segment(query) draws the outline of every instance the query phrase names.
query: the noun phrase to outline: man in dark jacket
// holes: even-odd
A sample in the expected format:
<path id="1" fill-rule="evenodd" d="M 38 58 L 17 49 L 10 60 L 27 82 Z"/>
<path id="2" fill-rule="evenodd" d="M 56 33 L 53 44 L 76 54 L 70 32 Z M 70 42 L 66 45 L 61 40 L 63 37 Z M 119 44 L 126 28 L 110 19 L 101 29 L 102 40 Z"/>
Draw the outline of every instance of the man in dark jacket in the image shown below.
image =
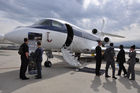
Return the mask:
<path id="1" fill-rule="evenodd" d="M 117 60 L 116 61 L 118 62 L 119 66 L 118 75 L 120 76 L 123 69 L 124 75 L 125 77 L 127 74 L 126 70 L 124 66 L 125 58 L 125 52 L 123 48 L 123 45 L 120 45 L 120 50 L 117 56 Z"/>
<path id="2" fill-rule="evenodd" d="M 36 58 L 36 62 L 37 70 L 37 74 L 36 77 L 35 75 L 36 79 L 41 79 L 42 77 L 41 71 L 42 67 L 41 65 L 42 61 L 43 49 L 41 47 L 41 43 L 39 42 L 37 42 L 37 45 L 38 47 L 35 52 Z"/>
<path id="3" fill-rule="evenodd" d="M 21 55 L 21 61 L 20 74 L 20 79 L 25 80 L 30 79 L 25 76 L 25 75 L 29 61 L 28 59 L 29 53 L 28 40 L 27 38 L 24 38 L 24 43 L 20 46 L 22 47 L 22 51 L 23 53 Z"/>
<path id="4" fill-rule="evenodd" d="M 101 47 L 102 43 L 101 41 L 98 41 L 98 45 L 95 50 L 96 50 L 96 76 L 100 76 L 101 75 L 100 72 L 101 65 L 102 57 L 102 51 Z"/>
<path id="5" fill-rule="evenodd" d="M 107 78 L 111 76 L 108 75 L 108 69 L 111 64 L 112 70 L 112 78 L 117 79 L 115 76 L 115 60 L 114 62 L 115 53 L 113 45 L 113 43 L 110 43 L 110 47 L 105 50 L 105 53 L 106 65 L 105 77 Z"/>

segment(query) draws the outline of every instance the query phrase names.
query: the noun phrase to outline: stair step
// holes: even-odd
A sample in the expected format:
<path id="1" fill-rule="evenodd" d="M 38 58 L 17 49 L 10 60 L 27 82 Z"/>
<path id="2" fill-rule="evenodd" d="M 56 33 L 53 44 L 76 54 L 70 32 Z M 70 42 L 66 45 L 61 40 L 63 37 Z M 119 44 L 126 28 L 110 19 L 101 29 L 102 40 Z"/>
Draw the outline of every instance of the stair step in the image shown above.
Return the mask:
<path id="1" fill-rule="evenodd" d="M 72 52 L 71 52 L 65 48 L 66 49 L 62 48 L 61 50 L 64 60 L 69 64 L 76 67 L 80 67 L 81 65 L 79 61 L 77 60 L 78 58 L 74 56 Z"/>

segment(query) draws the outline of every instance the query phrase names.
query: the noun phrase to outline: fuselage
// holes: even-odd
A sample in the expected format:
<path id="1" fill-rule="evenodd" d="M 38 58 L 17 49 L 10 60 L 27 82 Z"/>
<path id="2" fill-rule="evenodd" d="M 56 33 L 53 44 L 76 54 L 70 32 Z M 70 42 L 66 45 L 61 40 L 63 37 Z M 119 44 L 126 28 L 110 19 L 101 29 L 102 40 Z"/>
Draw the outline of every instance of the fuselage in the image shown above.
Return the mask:
<path id="1" fill-rule="evenodd" d="M 33 38 L 31 37 L 33 36 L 29 37 L 31 35 L 29 34 L 34 35 L 38 35 L 38 33 L 41 37 L 42 46 L 45 50 L 58 51 L 65 45 L 66 46 L 70 49 L 75 52 L 80 52 L 89 51 L 93 48 L 92 47 L 97 45 L 97 41 L 101 39 L 96 35 L 90 33 L 76 26 L 64 21 L 56 19 L 51 18 L 45 19 L 44 19 L 30 26 L 18 27 L 13 31 L 8 33 L 5 35 L 5 39 L 6 39 L 13 42 L 18 44 L 22 44 L 25 37 L 26 38 Z"/>

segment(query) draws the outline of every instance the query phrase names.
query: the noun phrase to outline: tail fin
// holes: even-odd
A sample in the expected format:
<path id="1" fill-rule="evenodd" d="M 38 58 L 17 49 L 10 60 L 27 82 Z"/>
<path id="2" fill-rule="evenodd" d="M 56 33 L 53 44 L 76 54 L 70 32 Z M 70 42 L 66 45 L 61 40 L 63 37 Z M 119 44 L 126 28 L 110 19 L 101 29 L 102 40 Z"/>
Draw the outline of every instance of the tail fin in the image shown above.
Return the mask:
<path id="1" fill-rule="evenodd" d="M 101 29 L 102 30 L 98 31 L 95 29 L 92 30 L 93 35 L 94 34 L 98 34 L 98 35 L 102 40 L 105 35 L 108 36 L 116 37 L 120 38 L 124 38 L 126 37 L 114 34 L 104 32 L 103 30 L 105 23 L 105 19 L 103 17 Z"/>

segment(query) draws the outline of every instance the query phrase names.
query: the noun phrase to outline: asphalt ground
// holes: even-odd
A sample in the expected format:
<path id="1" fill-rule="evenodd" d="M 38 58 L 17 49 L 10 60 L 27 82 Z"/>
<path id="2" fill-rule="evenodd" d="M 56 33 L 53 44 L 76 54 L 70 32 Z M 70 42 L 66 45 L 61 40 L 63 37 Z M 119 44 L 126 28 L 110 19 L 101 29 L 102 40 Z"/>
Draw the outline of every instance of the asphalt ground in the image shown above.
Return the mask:
<path id="1" fill-rule="evenodd" d="M 76 68 L 73 67 L 69 65 L 64 61 L 61 53 L 54 52 L 54 58 L 49 60 L 53 63 L 53 64 L 51 68 L 47 68 L 43 66 L 44 61 L 45 61 L 47 56 L 43 55 L 43 59 L 42 66 L 43 67 L 42 72 L 42 79 L 36 79 L 35 80 L 34 75 L 29 75 L 27 72 L 27 76 L 31 79 L 27 80 L 20 80 L 19 77 L 20 57 L 17 52 L 16 50 L 0 50 L 0 93 L 140 93 L 140 63 L 136 64 L 135 68 L 136 72 L 136 79 L 135 81 L 131 81 L 126 78 L 124 78 L 122 74 L 122 76 L 115 76 L 119 79 L 107 78 L 105 78 L 104 74 L 99 77 L 97 77 L 94 73 L 90 73 L 86 72 L 76 71 Z M 89 68 L 95 68 L 95 61 L 93 57 L 89 57 L 89 55 L 82 55 L 81 62 L 83 65 Z M 105 62 L 103 62 L 101 68 L 101 69 L 105 69 Z M 110 67 L 109 71 L 109 75 L 112 75 L 112 70 Z M 118 71 L 118 67 L 116 63 L 116 75 Z M 125 67 L 128 68 L 128 64 L 125 64 Z"/>

